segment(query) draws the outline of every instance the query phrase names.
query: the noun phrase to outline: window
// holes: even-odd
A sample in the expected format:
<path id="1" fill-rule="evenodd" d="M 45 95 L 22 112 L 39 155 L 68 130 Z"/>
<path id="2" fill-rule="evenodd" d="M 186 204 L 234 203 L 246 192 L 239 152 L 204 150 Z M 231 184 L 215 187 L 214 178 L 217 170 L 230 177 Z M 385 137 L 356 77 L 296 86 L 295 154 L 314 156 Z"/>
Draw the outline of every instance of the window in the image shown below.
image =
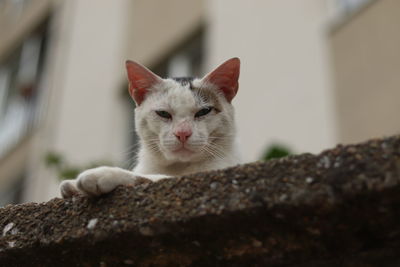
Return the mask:
<path id="1" fill-rule="evenodd" d="M 46 38 L 46 26 L 39 29 L 28 36 L 17 49 L 15 49 L 7 59 L 0 63 L 0 158 L 2 157 L 19 142 L 22 138 L 26 136 L 35 124 L 37 120 L 38 98 L 40 91 L 39 85 L 44 56 L 44 49 Z"/>
<path id="2" fill-rule="evenodd" d="M 352 11 L 360 7 L 364 4 L 370 1 L 368 0 L 338 0 L 339 3 L 343 9 L 348 11 Z"/>
<path id="3" fill-rule="evenodd" d="M 184 77 L 199 76 L 202 74 L 203 62 L 203 34 L 201 30 L 193 35 L 189 40 L 180 45 L 176 50 L 172 52 L 165 58 L 156 66 L 152 70 L 157 74 L 162 77 Z"/>
<path id="4" fill-rule="evenodd" d="M 370 0 L 328 0 L 327 2 L 331 12 L 333 19 L 338 18 L 340 18 L 348 14 L 351 14 L 359 9 L 368 3 L 372 1 Z"/>

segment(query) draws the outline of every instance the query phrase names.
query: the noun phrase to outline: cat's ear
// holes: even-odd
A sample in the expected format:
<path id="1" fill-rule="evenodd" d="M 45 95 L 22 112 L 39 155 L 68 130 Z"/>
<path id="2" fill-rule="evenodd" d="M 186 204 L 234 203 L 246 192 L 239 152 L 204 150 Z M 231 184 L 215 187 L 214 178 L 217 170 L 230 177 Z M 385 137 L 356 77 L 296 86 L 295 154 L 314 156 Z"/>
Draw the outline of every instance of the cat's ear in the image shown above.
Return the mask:
<path id="1" fill-rule="evenodd" d="M 238 82 L 240 71 L 240 62 L 239 58 L 231 58 L 222 64 L 210 73 L 203 78 L 203 81 L 210 83 L 216 86 L 224 95 L 228 102 L 231 102 L 235 96 L 238 90 L 238 86 L 239 86 Z"/>
<path id="2" fill-rule="evenodd" d="M 127 60 L 126 63 L 126 67 L 128 76 L 129 84 L 129 92 L 131 96 L 134 100 L 138 106 L 142 103 L 145 98 L 145 96 L 149 91 L 149 89 L 163 80 L 158 76 L 145 67 L 140 64 L 133 61 Z"/>

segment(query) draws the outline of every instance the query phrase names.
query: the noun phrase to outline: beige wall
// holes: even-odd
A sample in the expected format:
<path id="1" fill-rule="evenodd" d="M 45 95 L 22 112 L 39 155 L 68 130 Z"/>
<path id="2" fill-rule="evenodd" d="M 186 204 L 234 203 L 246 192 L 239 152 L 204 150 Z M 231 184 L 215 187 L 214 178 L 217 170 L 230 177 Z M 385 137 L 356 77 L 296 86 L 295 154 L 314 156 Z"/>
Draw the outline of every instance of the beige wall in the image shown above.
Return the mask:
<path id="1" fill-rule="evenodd" d="M 58 98 L 62 105 L 58 107 L 58 125 L 55 138 L 54 148 L 62 151 L 72 160 L 80 162 L 101 158 L 122 159 L 114 147 L 122 148 L 125 143 L 124 137 L 120 132 L 124 127 L 123 109 L 120 91 L 124 77 L 124 64 L 126 53 L 123 48 L 126 41 L 126 25 L 128 0 L 120 1 L 95 0 L 83 1 L 76 0 L 72 1 L 65 1 L 63 5 L 73 5 L 74 11 L 65 23 L 69 28 L 65 40 L 68 44 L 63 64 L 63 74 L 60 78 L 61 82 L 55 86 L 61 92 Z"/>
<path id="2" fill-rule="evenodd" d="M 262 153 L 268 144 L 279 142 L 289 145 L 297 152 L 317 152 L 324 148 L 334 145 L 336 140 L 334 114 L 330 83 L 328 49 L 326 41 L 326 30 L 328 14 L 324 1 L 316 0 L 299 0 L 293 1 L 271 0 L 254 0 L 250 1 L 232 0 L 208 0 L 209 49 L 208 66 L 215 66 L 227 58 L 238 56 L 242 61 L 239 93 L 234 101 L 236 107 L 241 147 L 245 161 L 256 160 Z"/>
<path id="3" fill-rule="evenodd" d="M 126 46 L 127 40 L 127 24 L 129 1 L 89 0 L 85 1 L 75 0 L 68 0 L 61 3 L 57 10 L 53 27 L 53 32 L 47 76 L 47 85 L 49 91 L 47 113 L 41 128 L 35 137 L 35 148 L 30 165 L 32 170 L 30 184 L 27 189 L 26 199 L 40 201 L 58 195 L 56 174 L 44 167 L 43 156 L 50 151 L 58 152 L 65 156 L 72 165 L 87 164 L 95 160 L 107 160 L 113 162 L 121 163 L 125 158 L 128 148 L 129 117 L 126 100 L 121 97 L 122 84 L 125 79 L 124 62 L 127 56 Z"/>
<path id="4" fill-rule="evenodd" d="M 370 138 L 399 133 L 400 129 L 400 43 L 400 0 L 379 0 L 372 3 L 334 30 L 330 37 L 333 52 L 336 95 L 339 126 L 339 137 L 341 142 L 356 142 Z"/>

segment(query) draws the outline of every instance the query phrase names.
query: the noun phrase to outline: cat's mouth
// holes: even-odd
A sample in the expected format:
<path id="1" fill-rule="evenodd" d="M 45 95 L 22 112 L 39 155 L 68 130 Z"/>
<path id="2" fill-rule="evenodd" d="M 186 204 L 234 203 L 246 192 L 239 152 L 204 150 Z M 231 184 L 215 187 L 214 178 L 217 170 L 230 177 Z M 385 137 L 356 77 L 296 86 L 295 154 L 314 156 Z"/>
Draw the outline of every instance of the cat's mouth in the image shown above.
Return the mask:
<path id="1" fill-rule="evenodd" d="M 186 162 L 191 161 L 197 157 L 200 156 L 200 149 L 199 145 L 195 145 L 188 143 L 184 142 L 186 143 L 174 143 L 173 145 L 167 146 L 163 146 L 162 149 L 164 156 L 169 160 L 173 160 L 181 162 Z"/>
<path id="2" fill-rule="evenodd" d="M 179 148 L 171 151 L 174 153 L 179 154 L 193 155 L 191 154 L 195 153 L 193 151 L 189 149 L 184 146 L 182 146 Z"/>

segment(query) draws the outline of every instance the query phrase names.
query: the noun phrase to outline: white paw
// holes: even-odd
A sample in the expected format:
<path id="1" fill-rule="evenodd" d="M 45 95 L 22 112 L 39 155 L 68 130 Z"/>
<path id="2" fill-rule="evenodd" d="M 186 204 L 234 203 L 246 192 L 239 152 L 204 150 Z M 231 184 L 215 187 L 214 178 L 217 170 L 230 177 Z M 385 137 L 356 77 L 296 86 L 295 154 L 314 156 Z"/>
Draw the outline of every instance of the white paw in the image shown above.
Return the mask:
<path id="1" fill-rule="evenodd" d="M 65 180 L 61 182 L 60 187 L 61 196 L 64 198 L 73 197 L 71 196 L 77 195 L 81 192 L 77 189 L 75 182 L 75 180 Z"/>
<path id="2" fill-rule="evenodd" d="M 150 175 L 148 176 L 136 175 L 132 172 L 116 167 L 103 167 L 105 166 L 87 170 L 79 174 L 76 180 L 65 180 L 60 185 L 60 191 L 63 198 L 67 198 L 79 194 L 90 195 L 95 196 L 108 193 L 120 185 L 137 185 L 143 183 L 147 183 L 152 181 L 156 181 L 162 178 L 166 178 L 166 176 L 158 175 Z"/>
<path id="3" fill-rule="evenodd" d="M 84 193 L 90 195 L 99 195 L 107 193 L 111 191 L 121 184 L 126 184 L 125 178 L 123 179 L 126 175 L 124 170 L 118 168 L 112 167 L 97 167 L 99 168 L 90 169 L 83 172 L 78 176 L 76 184 L 78 189 Z"/>

